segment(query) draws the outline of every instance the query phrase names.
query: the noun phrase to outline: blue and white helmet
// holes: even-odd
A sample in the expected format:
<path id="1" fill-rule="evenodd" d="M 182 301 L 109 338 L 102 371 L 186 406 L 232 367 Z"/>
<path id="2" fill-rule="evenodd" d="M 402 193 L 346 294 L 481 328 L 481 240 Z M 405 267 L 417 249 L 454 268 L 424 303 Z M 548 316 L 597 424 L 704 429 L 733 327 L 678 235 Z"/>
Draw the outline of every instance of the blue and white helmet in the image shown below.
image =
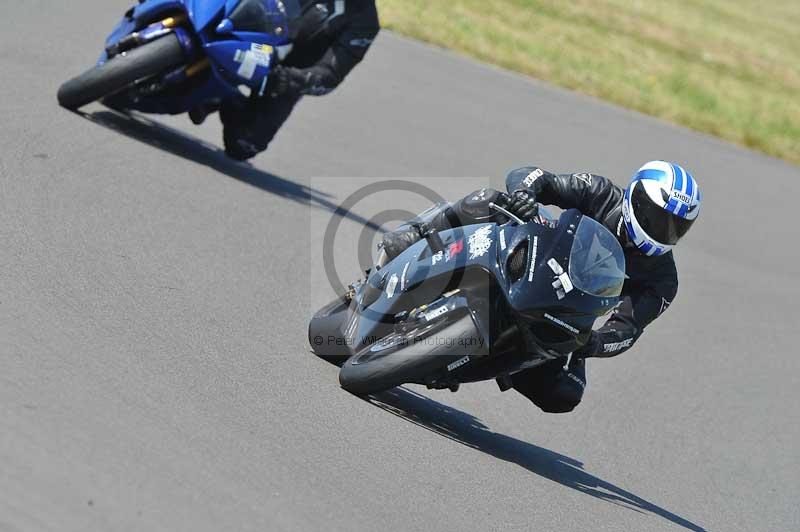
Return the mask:
<path id="1" fill-rule="evenodd" d="M 668 252 L 689 229 L 699 214 L 701 199 L 700 189 L 692 175 L 679 165 L 663 161 L 651 161 L 642 166 L 633 177 L 625 192 L 623 204 L 623 216 L 628 234 L 635 245 L 644 253 L 649 256 L 661 255 Z"/>

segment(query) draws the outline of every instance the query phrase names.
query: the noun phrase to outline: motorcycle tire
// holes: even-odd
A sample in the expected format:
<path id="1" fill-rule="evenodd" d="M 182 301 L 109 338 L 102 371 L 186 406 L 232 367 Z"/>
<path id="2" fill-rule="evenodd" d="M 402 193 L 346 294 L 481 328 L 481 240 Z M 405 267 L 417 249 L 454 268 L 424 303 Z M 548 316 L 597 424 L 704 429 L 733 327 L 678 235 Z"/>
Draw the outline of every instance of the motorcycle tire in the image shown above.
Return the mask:
<path id="1" fill-rule="evenodd" d="M 405 383 L 416 382 L 454 362 L 467 355 L 479 354 L 466 351 L 464 344 L 466 340 L 472 345 L 482 345 L 481 338 L 470 315 L 465 315 L 425 338 L 425 341 L 410 341 L 407 346 L 382 356 L 372 358 L 369 347 L 348 359 L 340 369 L 339 378 L 341 387 L 355 395 L 364 395 L 376 393 L 390 389 Z"/>
<path id="2" fill-rule="evenodd" d="M 323 307 L 314 315 L 309 324 L 308 339 L 314 353 L 320 358 L 340 367 L 351 355 L 342 335 L 341 328 L 347 316 L 348 305 L 344 298 L 338 298 Z"/>
<path id="3" fill-rule="evenodd" d="M 57 95 L 59 104 L 67 109 L 75 110 L 87 104 L 119 91 L 137 81 L 160 73 L 171 67 L 177 66 L 185 60 L 183 50 L 176 35 L 171 33 L 115 57 L 62 84 Z"/>

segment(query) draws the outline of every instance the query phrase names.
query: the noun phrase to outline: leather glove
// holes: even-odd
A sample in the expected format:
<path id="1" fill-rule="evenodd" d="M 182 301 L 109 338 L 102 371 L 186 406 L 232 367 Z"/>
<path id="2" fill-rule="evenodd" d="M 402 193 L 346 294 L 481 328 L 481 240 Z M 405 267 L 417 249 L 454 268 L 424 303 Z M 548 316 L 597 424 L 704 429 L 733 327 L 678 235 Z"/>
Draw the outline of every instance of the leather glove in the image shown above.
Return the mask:
<path id="1" fill-rule="evenodd" d="M 522 190 L 518 190 L 510 194 L 501 194 L 498 200 L 498 204 L 524 221 L 528 221 L 534 218 L 538 213 L 538 205 L 533 196 L 529 192 Z"/>
<path id="2" fill-rule="evenodd" d="M 417 225 L 413 225 L 409 228 L 385 233 L 382 238 L 382 246 L 387 255 L 390 260 L 395 258 L 406 249 L 423 238 Z"/>
<path id="3" fill-rule="evenodd" d="M 302 71 L 296 68 L 277 65 L 271 71 L 268 78 L 265 93 L 273 98 L 286 95 L 296 95 L 300 94 L 304 86 L 304 77 Z"/>

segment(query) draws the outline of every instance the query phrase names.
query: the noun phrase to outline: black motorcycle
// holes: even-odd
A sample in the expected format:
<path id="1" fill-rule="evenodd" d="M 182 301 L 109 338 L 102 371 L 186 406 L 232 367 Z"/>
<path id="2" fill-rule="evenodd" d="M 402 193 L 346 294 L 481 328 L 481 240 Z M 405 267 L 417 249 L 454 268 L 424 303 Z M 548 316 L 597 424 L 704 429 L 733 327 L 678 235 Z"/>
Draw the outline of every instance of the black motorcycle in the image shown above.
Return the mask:
<path id="1" fill-rule="evenodd" d="M 546 215 L 542 208 L 534 221 L 525 222 L 494 205 L 511 220 L 506 224 L 484 223 L 438 232 L 426 229 L 423 215 L 421 224 L 425 237 L 385 265 L 369 269 L 365 280 L 352 284 L 348 293 L 322 308 L 311 320 L 308 338 L 316 355 L 341 366 L 339 377 L 342 388 L 359 395 L 379 392 L 406 383 L 424 384 L 430 388 L 456 390 L 461 383 L 496 379 L 502 390 L 510 388 L 510 375 L 560 357 L 567 364 L 571 353 L 587 342 L 595 321 L 617 306 L 625 276 L 625 262 L 622 248 L 613 234 L 600 224 L 571 208 L 555 219 Z"/>

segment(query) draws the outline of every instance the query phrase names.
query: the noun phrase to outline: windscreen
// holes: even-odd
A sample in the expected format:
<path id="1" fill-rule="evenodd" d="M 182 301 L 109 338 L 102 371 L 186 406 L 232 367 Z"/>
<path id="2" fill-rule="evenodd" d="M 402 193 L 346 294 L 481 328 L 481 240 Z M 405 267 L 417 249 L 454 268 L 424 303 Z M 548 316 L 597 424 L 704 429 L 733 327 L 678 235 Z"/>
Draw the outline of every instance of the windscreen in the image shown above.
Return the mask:
<path id="1" fill-rule="evenodd" d="M 236 31 L 262 33 L 284 37 L 292 40 L 297 25 L 296 23 L 301 14 L 299 0 L 241 0 L 228 17 Z"/>
<path id="2" fill-rule="evenodd" d="M 569 259 L 569 277 L 575 287 L 589 294 L 604 297 L 615 297 L 620 295 L 625 279 L 625 260 L 622 248 L 616 238 L 602 225 L 590 218 L 584 216 L 579 223 L 575 236 Z"/>

